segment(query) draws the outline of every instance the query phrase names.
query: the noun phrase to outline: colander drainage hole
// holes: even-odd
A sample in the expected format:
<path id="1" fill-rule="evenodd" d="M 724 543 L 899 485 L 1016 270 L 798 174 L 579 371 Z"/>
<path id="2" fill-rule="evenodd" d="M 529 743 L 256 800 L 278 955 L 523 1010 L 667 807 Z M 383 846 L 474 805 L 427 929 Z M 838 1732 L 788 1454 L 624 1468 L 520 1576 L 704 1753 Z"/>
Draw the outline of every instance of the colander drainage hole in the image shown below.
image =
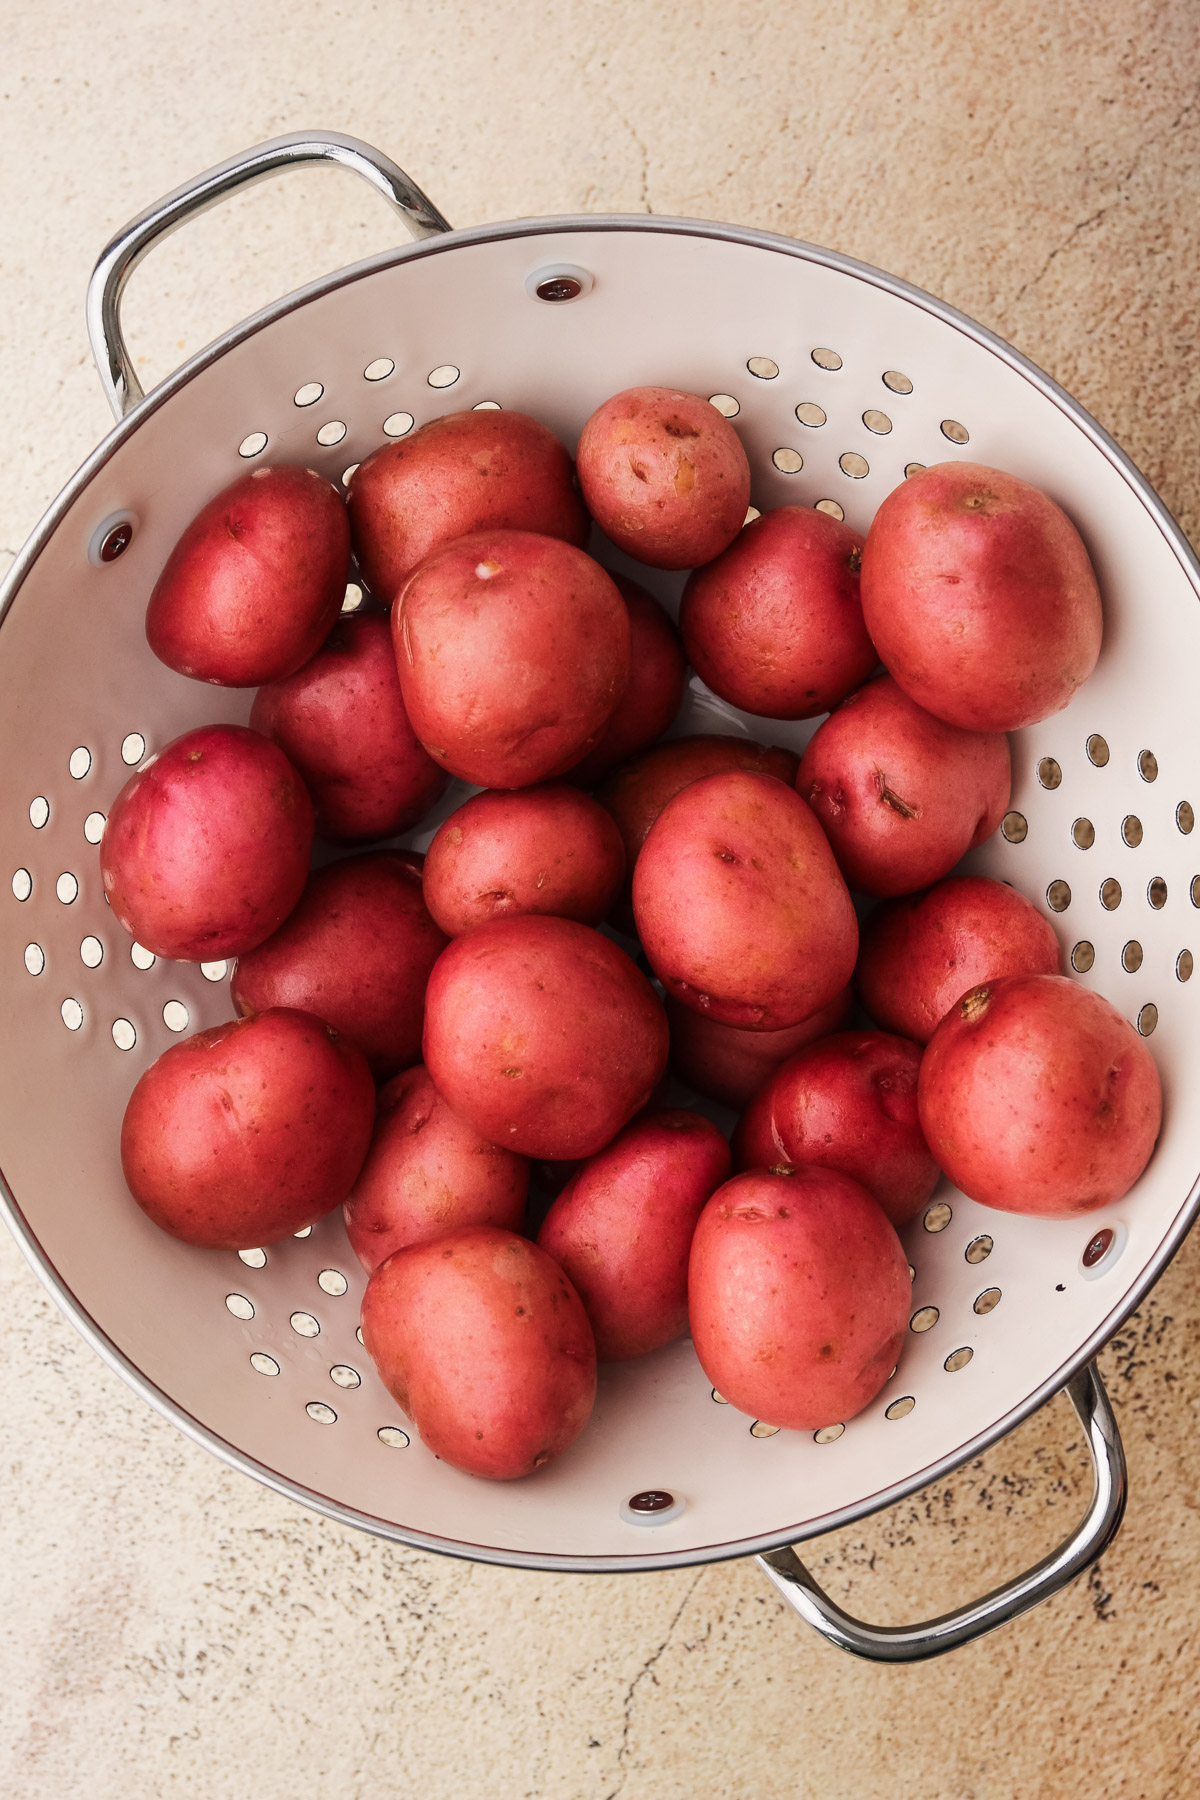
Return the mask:
<path id="1" fill-rule="evenodd" d="M 82 1027 L 84 1020 L 83 1008 L 76 998 L 69 997 L 63 1001 L 60 1010 L 63 1021 L 67 1029 L 74 1032 Z"/>
<path id="2" fill-rule="evenodd" d="M 85 839 L 91 845 L 99 844 L 103 836 L 106 820 L 105 814 L 98 812 L 92 812 L 85 818 L 83 830 Z"/>
<path id="3" fill-rule="evenodd" d="M 309 1225 L 294 1233 L 294 1238 L 301 1240 L 307 1239 L 312 1234 L 313 1226 Z"/>
<path id="4" fill-rule="evenodd" d="M 1161 910 L 1165 904 L 1168 892 L 1165 880 L 1161 877 L 1154 877 L 1148 885 L 1147 892 L 1148 903 L 1155 910 Z"/>
<path id="5" fill-rule="evenodd" d="M 139 763 L 145 754 L 147 741 L 140 732 L 133 732 L 126 735 L 122 742 L 120 751 L 123 762 L 130 767 Z"/>
<path id="6" fill-rule="evenodd" d="M 300 408 L 305 408 L 314 404 L 322 398 L 325 390 L 322 383 L 311 382 L 301 386 L 294 395 L 294 404 Z"/>
<path id="7" fill-rule="evenodd" d="M 715 393 L 707 397 L 710 404 L 726 418 L 731 419 L 739 415 L 741 409 L 739 401 L 733 396 L 725 393 Z"/>
<path id="8" fill-rule="evenodd" d="M 323 425 L 316 434 L 316 441 L 323 447 L 332 447 L 341 442 L 347 436 L 347 427 L 344 421 L 338 420 L 332 420 Z"/>
<path id="9" fill-rule="evenodd" d="M 924 1228 L 927 1232 L 936 1233 L 943 1231 L 950 1223 L 953 1216 L 952 1209 L 947 1203 L 939 1202 L 927 1208 L 923 1220 Z"/>
<path id="10" fill-rule="evenodd" d="M 842 506 L 836 500 L 823 499 L 816 502 L 816 509 L 840 521 L 844 520 L 845 515 Z"/>
<path id="11" fill-rule="evenodd" d="M 1130 973 L 1135 973 L 1140 969 L 1143 959 L 1143 950 L 1141 944 L 1136 940 L 1129 940 L 1123 947 L 1121 959 L 1123 968 Z"/>
<path id="12" fill-rule="evenodd" d="M 714 1402 L 720 1405 L 728 1405 L 729 1403 L 725 1396 L 721 1395 L 715 1388 L 711 1388 L 711 1397 Z"/>
<path id="13" fill-rule="evenodd" d="M 971 1241 L 964 1253 L 965 1259 L 969 1264 L 976 1265 L 982 1263 L 991 1253 L 994 1247 L 994 1241 L 990 1235 L 982 1234 Z"/>
<path id="14" fill-rule="evenodd" d="M 907 376 L 898 371 L 890 370 L 884 372 L 882 379 L 883 383 L 893 392 L 902 395 L 907 395 L 913 393 L 913 383 Z"/>
<path id="15" fill-rule="evenodd" d="M 136 968 L 144 972 L 152 968 L 157 960 L 155 954 L 135 941 L 130 948 L 130 958 Z"/>
<path id="16" fill-rule="evenodd" d="M 48 800 L 43 796 L 37 796 L 31 801 L 28 812 L 31 825 L 38 830 L 43 829 L 49 820 L 50 814 L 50 806 Z"/>
<path id="17" fill-rule="evenodd" d="M 1158 1024 L 1158 1009 L 1154 1003 L 1147 1003 L 1140 1009 L 1137 1019 L 1137 1029 L 1144 1038 L 1152 1035 Z"/>
<path id="18" fill-rule="evenodd" d="M 357 1340 L 360 1345 L 365 1347 L 365 1341 L 363 1335 L 361 1326 L 357 1326 L 355 1334 Z"/>
<path id="19" fill-rule="evenodd" d="M 327 1294 L 333 1296 L 340 1296 L 346 1293 L 348 1286 L 347 1278 L 341 1271 L 331 1268 L 327 1268 L 320 1271 L 317 1278 L 319 1287 Z"/>
<path id="20" fill-rule="evenodd" d="M 820 1445 L 824 1445 L 837 1441 L 845 1432 L 845 1423 L 838 1423 L 821 1428 L 814 1432 L 813 1437 L 814 1442 Z"/>
<path id="21" fill-rule="evenodd" d="M 69 771 L 72 777 L 77 780 L 83 779 L 90 772 L 92 760 L 90 749 L 81 745 L 73 751 L 69 759 Z"/>
<path id="22" fill-rule="evenodd" d="M 747 525 L 761 516 L 760 509 L 752 505 L 747 508 L 746 516 L 743 521 L 743 526 Z"/>
<path id="23" fill-rule="evenodd" d="M 338 1415 L 335 1410 L 324 1402 L 312 1401 L 306 1404 L 305 1411 L 310 1419 L 323 1425 L 331 1425 L 337 1422 Z"/>
<path id="24" fill-rule="evenodd" d="M 919 472 L 923 472 L 926 467 L 923 463 L 914 461 L 906 464 L 904 468 L 904 474 L 906 479 L 910 478 Z"/>
<path id="25" fill-rule="evenodd" d="M 80 947 L 80 957 L 85 967 L 95 968 L 101 965 L 104 953 L 104 947 L 100 940 L 93 936 L 89 935 L 82 940 Z"/>
<path id="26" fill-rule="evenodd" d="M 311 1314 L 301 1311 L 291 1313 L 289 1322 L 293 1330 L 299 1335 L 310 1338 L 319 1335 L 321 1327 L 317 1319 Z"/>
<path id="27" fill-rule="evenodd" d="M 11 886 L 14 897 L 20 902 L 28 901 L 33 891 L 33 883 L 30 871 L 22 867 L 17 869 L 12 876 Z"/>
<path id="28" fill-rule="evenodd" d="M 966 445 L 969 441 L 969 433 L 967 429 L 961 422 L 951 419 L 946 419 L 941 422 L 940 428 L 944 436 L 950 441 L 958 445 Z"/>
<path id="29" fill-rule="evenodd" d="M 256 1352 L 251 1354 L 249 1360 L 252 1368 L 261 1375 L 269 1377 L 277 1376 L 280 1372 L 280 1366 L 275 1358 L 263 1352 Z"/>
<path id="30" fill-rule="evenodd" d="M 1071 900 L 1071 890 L 1069 884 L 1061 879 L 1057 879 L 1049 884 L 1046 891 L 1047 904 L 1054 912 L 1063 912 L 1069 907 Z"/>
<path id="31" fill-rule="evenodd" d="M 915 1396 L 902 1396 L 891 1403 L 885 1410 L 885 1417 L 889 1420 L 896 1420 L 907 1416 L 915 1406 Z"/>
<path id="32" fill-rule="evenodd" d="M 268 1260 L 266 1250 L 260 1247 L 239 1250 L 237 1254 L 242 1263 L 250 1268 L 259 1269 L 265 1266 Z"/>
<path id="33" fill-rule="evenodd" d="M 335 1364 L 329 1371 L 331 1380 L 335 1385 L 344 1390 L 351 1390 L 357 1388 L 361 1385 L 361 1377 L 358 1371 L 349 1365 L 341 1364 Z"/>
<path id="34" fill-rule="evenodd" d="M 396 365 L 392 359 L 385 357 L 373 360 L 363 371 L 364 379 L 370 382 L 375 382 L 385 379 L 393 373 Z"/>
<path id="35" fill-rule="evenodd" d="M 815 348 L 811 353 L 811 360 L 819 367 L 829 372 L 834 372 L 841 369 L 843 365 L 843 358 L 835 351 L 828 348 Z"/>
<path id="36" fill-rule="evenodd" d="M 890 417 L 878 409 L 867 409 L 862 416 L 862 423 L 873 433 L 879 435 L 885 435 L 891 432 L 893 427 Z"/>
<path id="37" fill-rule="evenodd" d="M 1076 819 L 1072 826 L 1071 835 L 1075 846 L 1085 851 L 1093 847 L 1095 840 L 1095 828 L 1091 821 L 1082 817 Z"/>
<path id="38" fill-rule="evenodd" d="M 821 406 L 814 402 L 800 402 L 795 409 L 795 416 L 799 422 L 810 428 L 819 428 L 827 422 L 827 414 Z"/>
<path id="39" fill-rule="evenodd" d="M 133 1049 L 137 1040 L 136 1030 L 131 1021 L 125 1018 L 118 1018 L 113 1023 L 111 1030 L 114 1043 L 119 1050 L 127 1052 Z"/>
<path id="40" fill-rule="evenodd" d="M 779 373 L 779 365 L 772 359 L 768 357 L 755 356 L 748 359 L 746 365 L 747 370 L 758 379 L 767 380 L 775 379 Z"/>
<path id="41" fill-rule="evenodd" d="M 268 441 L 267 434 L 260 432 L 249 433 L 238 446 L 238 455 L 244 459 L 250 459 L 260 455 L 267 446 Z"/>
<path id="42" fill-rule="evenodd" d="M 776 469 L 783 473 L 790 475 L 798 473 L 803 469 L 803 457 L 794 448 L 783 446 L 778 448 L 773 452 L 772 461 Z"/>
<path id="43" fill-rule="evenodd" d="M 45 955 L 41 946 L 35 942 L 27 945 L 24 952 L 24 964 L 28 973 L 34 976 L 39 976 L 45 969 Z"/>
<path id="44" fill-rule="evenodd" d="M 57 878 L 56 887 L 57 897 L 62 904 L 67 905 L 72 904 L 78 896 L 79 890 L 79 882 L 72 872 L 64 872 Z"/>
<path id="45" fill-rule="evenodd" d="M 363 603 L 364 595 L 362 587 L 358 583 L 350 582 L 346 587 L 341 611 L 345 613 L 352 613 L 360 609 Z"/>
<path id="46" fill-rule="evenodd" d="M 222 981 L 228 973 L 228 962 L 218 961 L 201 963 L 200 970 L 203 977 L 208 981 L 214 983 Z"/>
<path id="47" fill-rule="evenodd" d="M 1086 741 L 1086 754 L 1095 767 L 1105 767 L 1110 759 L 1110 750 L 1107 742 L 1100 734 L 1091 734 Z"/>
<path id="48" fill-rule="evenodd" d="M 225 1304 L 228 1311 L 236 1318 L 243 1321 L 248 1321 L 254 1318 L 256 1310 L 252 1301 L 248 1297 L 236 1292 L 226 1294 Z"/>
<path id="49" fill-rule="evenodd" d="M 943 1366 L 946 1371 L 952 1373 L 957 1372 L 966 1366 L 973 1359 L 973 1349 L 965 1346 L 952 1352 L 945 1360 Z"/>
<path id="50" fill-rule="evenodd" d="M 1124 843 L 1131 848 L 1139 847 L 1143 839 L 1143 828 L 1140 819 L 1134 815 L 1127 815 L 1122 822 L 1121 833 Z"/>
<path id="51" fill-rule="evenodd" d="M 762 1439 L 772 1437 L 780 1432 L 781 1428 L 756 1419 L 750 1426 L 750 1435 L 758 1439 Z"/>
<path id="52" fill-rule="evenodd" d="M 910 1329 L 916 1333 L 923 1333 L 929 1331 L 938 1321 L 940 1316 L 939 1309 L 935 1306 L 930 1305 L 919 1309 L 913 1314 L 910 1320 Z"/>
<path id="53" fill-rule="evenodd" d="M 1181 982 L 1187 982 L 1192 976 L 1194 963 L 1192 951 L 1185 949 L 1180 952 L 1176 962 L 1176 971 L 1177 979 Z"/>
<path id="54" fill-rule="evenodd" d="M 1014 844 L 1023 842 L 1027 835 L 1028 829 L 1027 820 L 1023 814 L 1015 810 L 1011 810 L 1003 816 L 1001 823 L 1001 833 L 1007 841 Z"/>
<path id="55" fill-rule="evenodd" d="M 1039 762 L 1037 772 L 1040 785 L 1047 790 L 1055 790 L 1061 785 L 1062 777 L 1061 765 L 1053 757 L 1044 757 Z"/>
<path id="56" fill-rule="evenodd" d="M 494 400 L 486 400 L 475 403 L 471 410 L 503 410 L 501 403 Z"/>
<path id="57" fill-rule="evenodd" d="M 411 413 L 401 411 L 389 415 L 383 422 L 382 428 L 385 435 L 390 438 L 399 438 L 408 434 L 413 428 L 415 421 Z"/>
<path id="58" fill-rule="evenodd" d="M 1141 778 L 1148 783 L 1154 782 L 1157 778 L 1159 770 L 1157 760 L 1153 752 L 1143 749 L 1138 755 L 1138 768 Z"/>
<path id="59" fill-rule="evenodd" d="M 1002 1298 L 1002 1291 L 997 1287 L 992 1287 L 985 1290 L 978 1295 L 973 1304 L 973 1310 L 977 1315 L 984 1316 L 991 1313 L 999 1304 Z"/>
<path id="60" fill-rule="evenodd" d="M 445 389 L 455 384 L 460 379 L 460 371 L 458 367 L 448 364 L 438 366 L 428 373 L 427 380 L 429 386 L 436 389 Z"/>
<path id="61" fill-rule="evenodd" d="M 168 1000 L 161 1011 L 164 1023 L 171 1032 L 180 1033 L 187 1029 L 189 1022 L 189 1015 L 188 1008 L 180 1000 Z"/>
<path id="62" fill-rule="evenodd" d="M 869 465 L 867 459 L 857 452 L 845 452 L 839 458 L 839 466 L 845 475 L 853 479 L 864 479 L 869 473 Z"/>
<path id="63" fill-rule="evenodd" d="M 1188 801 L 1182 801 L 1176 809 L 1176 821 L 1179 831 L 1185 835 L 1190 834 L 1194 828 L 1195 818 L 1193 807 Z"/>
<path id="64" fill-rule="evenodd" d="M 409 1435 L 399 1427 L 393 1426 L 386 1426 L 378 1429 L 376 1434 L 379 1441 L 387 1447 L 394 1448 L 404 1448 L 409 1447 L 411 1441 Z"/>

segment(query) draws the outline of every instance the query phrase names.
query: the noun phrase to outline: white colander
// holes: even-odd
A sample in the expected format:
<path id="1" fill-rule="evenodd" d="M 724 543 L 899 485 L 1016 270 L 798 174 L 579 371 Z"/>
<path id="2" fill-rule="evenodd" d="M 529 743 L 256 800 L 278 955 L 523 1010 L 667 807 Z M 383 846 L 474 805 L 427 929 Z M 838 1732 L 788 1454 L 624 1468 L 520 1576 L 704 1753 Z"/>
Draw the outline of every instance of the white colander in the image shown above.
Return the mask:
<path id="1" fill-rule="evenodd" d="M 278 140 L 209 172 L 132 223 L 101 257 L 88 306 L 93 349 L 120 421 L 48 511 L 5 582 L 0 640 L 0 840 L 5 848 L 0 937 L 9 1047 L 0 1094 L 0 1151 L 9 1223 L 41 1279 L 107 1362 L 191 1436 L 275 1489 L 338 1520 L 417 1546 L 518 1566 L 587 1571 L 655 1569 L 761 1552 L 774 1582 L 827 1637 L 861 1654 L 893 1660 L 935 1654 L 1020 1612 L 1082 1570 L 1117 1530 L 1125 1491 L 1119 1439 L 1091 1359 L 1164 1268 L 1196 1211 L 1200 1139 L 1180 1100 L 1200 1087 L 1200 982 L 1188 982 L 1200 932 L 1194 673 L 1200 654 L 1197 566 L 1182 535 L 1144 479 L 1081 408 L 1013 350 L 929 295 L 836 254 L 762 232 L 644 216 L 531 220 L 454 233 L 393 163 L 352 139 L 321 133 Z M 335 480 L 382 441 L 447 410 L 494 405 L 530 411 L 572 445 L 587 415 L 613 391 L 646 382 L 702 393 L 735 421 L 753 466 L 755 506 L 816 502 L 861 530 L 911 466 L 964 457 L 1013 471 L 1051 493 L 1082 530 L 1102 583 L 1107 633 L 1098 672 L 1063 714 L 1014 736 L 1013 812 L 972 863 L 1046 907 L 1078 974 L 1150 1035 L 1167 1095 L 1163 1134 L 1149 1170 L 1126 1200 L 1085 1220 L 1049 1222 L 985 1210 L 946 1185 L 905 1237 L 914 1275 L 912 1326 L 897 1373 L 863 1415 L 815 1433 L 776 1431 L 717 1401 L 687 1342 L 603 1373 L 594 1419 L 569 1454 L 528 1481 L 491 1485 L 455 1472 L 426 1452 L 377 1379 L 355 1333 L 363 1280 L 336 1213 L 299 1240 L 240 1254 L 192 1250 L 156 1230 L 127 1196 L 118 1161 L 119 1119 L 136 1076 L 173 1041 L 231 1016 L 225 966 L 158 962 L 131 945 L 104 905 L 95 849 L 111 799 L 142 757 L 206 719 L 246 720 L 250 696 L 183 680 L 153 658 L 142 634 L 147 595 L 172 545 L 200 506 L 258 458 L 306 463 Z M 788 1546 L 901 1499 L 991 1444 L 1068 1383 L 1097 1464 L 1089 1516 L 1056 1556 L 982 1602 L 910 1630 L 874 1629 L 846 1617 L 814 1584 Z M 389 199 L 421 240 L 325 278 L 237 326 L 142 399 L 121 341 L 117 305 L 130 268 L 158 237 L 235 188 L 288 165 L 325 159 L 358 170 Z M 693 680 L 677 732 L 717 728 L 798 746 L 812 730 L 738 715 Z M 680 580 L 648 577 L 671 606 Z"/>

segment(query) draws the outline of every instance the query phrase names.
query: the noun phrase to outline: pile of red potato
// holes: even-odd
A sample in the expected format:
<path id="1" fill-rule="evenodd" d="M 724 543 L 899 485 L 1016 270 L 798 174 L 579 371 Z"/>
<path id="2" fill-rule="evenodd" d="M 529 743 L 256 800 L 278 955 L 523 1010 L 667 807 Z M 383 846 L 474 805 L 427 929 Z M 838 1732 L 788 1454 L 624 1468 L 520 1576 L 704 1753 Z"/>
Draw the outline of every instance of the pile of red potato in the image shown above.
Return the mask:
<path id="1" fill-rule="evenodd" d="M 585 424 L 576 459 L 535 419 L 499 410 L 450 414 L 373 453 L 339 492 L 299 466 L 258 468 L 209 502 L 179 540 L 148 602 L 147 638 L 161 660 L 193 679 L 257 689 L 249 729 L 214 724 L 182 735 L 136 772 L 113 804 L 99 854 L 112 913 L 142 946 L 167 959 L 232 959 L 235 1020 L 172 1047 L 138 1081 L 125 1114 L 120 1151 L 130 1191 L 154 1222 L 192 1245 L 246 1249 L 295 1233 L 343 1202 L 350 1241 L 369 1273 L 362 1334 L 386 1385 L 438 1457 L 493 1479 L 524 1475 L 566 1449 L 589 1418 L 600 1360 L 644 1356 L 690 1329 L 705 1375 L 735 1407 L 776 1426 L 815 1429 L 845 1420 L 871 1401 L 900 1359 L 912 1286 L 897 1230 L 924 1207 L 942 1170 L 978 1202 L 1022 1213 L 1083 1214 L 1126 1193 L 1150 1157 L 1160 1124 L 1160 1084 L 1148 1047 L 1112 1005 L 1064 977 L 1049 923 L 1007 884 L 949 872 L 999 825 L 1010 796 L 1007 736 L 1061 709 L 1095 666 L 1101 639 L 1100 595 L 1080 536 L 1051 499 L 1010 474 L 959 461 L 918 471 L 883 502 L 866 539 L 824 512 L 788 505 L 747 521 L 751 474 L 736 430 L 702 398 L 645 387 L 612 397 Z M 801 756 L 735 735 L 662 738 L 679 711 L 689 661 L 715 694 L 766 721 L 827 717 Z M 622 551 L 657 569 L 690 569 L 677 629 L 656 600 L 582 551 L 593 519 Z M 313 839 L 354 846 L 407 834 L 437 805 L 452 775 L 482 788 L 439 826 L 426 855 L 379 847 L 309 870 Z M 731 1145 L 707 1117 L 666 1104 L 667 1064 L 693 1090 L 742 1111 Z M 351 549 L 377 610 L 340 617 Z M 847 1029 L 854 988 L 877 1029 Z M 861 937 L 851 892 L 873 899 Z"/>

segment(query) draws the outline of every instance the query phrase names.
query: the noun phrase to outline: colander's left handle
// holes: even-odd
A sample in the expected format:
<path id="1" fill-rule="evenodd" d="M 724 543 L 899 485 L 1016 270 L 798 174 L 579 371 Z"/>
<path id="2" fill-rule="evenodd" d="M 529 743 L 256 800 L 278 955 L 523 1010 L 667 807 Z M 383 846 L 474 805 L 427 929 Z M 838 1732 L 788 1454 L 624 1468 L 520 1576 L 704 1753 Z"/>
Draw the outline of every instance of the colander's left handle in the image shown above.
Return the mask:
<path id="1" fill-rule="evenodd" d="M 1093 1497 L 1084 1519 L 1059 1548 L 1029 1571 L 955 1612 L 909 1627 L 873 1626 L 848 1614 L 825 1593 L 791 1547 L 766 1554 L 757 1559 L 779 1591 L 803 1618 L 837 1647 L 868 1660 L 896 1663 L 927 1659 L 969 1643 L 1033 1608 L 1069 1584 L 1103 1553 L 1119 1529 L 1126 1501 L 1126 1467 L 1118 1426 L 1096 1365 L 1092 1363 L 1069 1381 L 1066 1388 L 1084 1429 L 1093 1464 Z"/>
<path id="2" fill-rule="evenodd" d="M 334 132 L 300 132 L 273 139 L 222 162 L 162 198 L 124 226 L 103 250 L 90 279 L 87 298 L 87 331 L 101 381 L 117 420 L 123 418 L 145 395 L 133 370 L 121 328 L 120 303 L 126 283 L 139 262 L 159 240 L 240 189 L 302 164 L 327 163 L 352 170 L 369 182 L 398 213 L 415 239 L 450 231 L 450 225 L 409 177 L 387 156 L 357 138 Z"/>

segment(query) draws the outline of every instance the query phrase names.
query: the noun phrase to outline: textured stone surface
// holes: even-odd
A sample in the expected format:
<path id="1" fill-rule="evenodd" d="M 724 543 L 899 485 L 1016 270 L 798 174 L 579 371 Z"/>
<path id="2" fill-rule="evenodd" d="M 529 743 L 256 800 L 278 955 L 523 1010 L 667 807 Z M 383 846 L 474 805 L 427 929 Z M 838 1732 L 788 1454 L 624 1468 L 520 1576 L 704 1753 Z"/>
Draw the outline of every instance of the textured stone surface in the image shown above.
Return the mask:
<path id="1" fill-rule="evenodd" d="M 36 1800 L 122 1800 L 131 1793 L 201 1800 L 526 1800 L 777 1800 L 1184 1800 L 1200 1787 L 1194 1694 L 1200 1669 L 1200 1445 L 1197 1441 L 1200 1245 L 1190 1245 L 1105 1359 L 1131 1453 L 1131 1514 L 1117 1545 L 1090 1579 L 1007 1631 L 947 1661 L 905 1670 L 862 1666 L 827 1650 L 784 1611 L 752 1564 L 632 1578 L 549 1577 L 497 1571 L 396 1550 L 323 1522 L 232 1474 L 148 1411 L 74 1336 L 5 1239 L 1 1244 L 0 1791 Z M 3 320 L 0 545 L 14 548 L 110 422 L 85 350 L 81 297 L 94 254 L 118 222 L 187 176 L 255 140 L 312 123 L 350 129 L 394 154 L 456 223 L 577 210 L 637 210 L 721 217 L 796 233 L 888 267 L 972 312 L 1051 370 L 1117 435 L 1194 535 L 1198 528 L 1200 44 L 1192 0 L 1125 0 L 1117 7 L 1011 0 L 974 11 L 950 0 L 776 0 L 652 10 L 624 0 L 548 5 L 299 0 L 288 12 L 211 0 L 104 7 L 50 0 L 0 18 L 0 316 Z M 1061 1401 L 974 1468 L 813 1550 L 832 1592 L 881 1620 L 933 1611 L 1042 1554 L 1084 1502 L 1082 1449 Z M 296 176 L 235 202 L 160 250 L 130 284 L 128 326 L 147 382 L 256 304 L 393 239 L 387 214 L 347 176 Z"/>

